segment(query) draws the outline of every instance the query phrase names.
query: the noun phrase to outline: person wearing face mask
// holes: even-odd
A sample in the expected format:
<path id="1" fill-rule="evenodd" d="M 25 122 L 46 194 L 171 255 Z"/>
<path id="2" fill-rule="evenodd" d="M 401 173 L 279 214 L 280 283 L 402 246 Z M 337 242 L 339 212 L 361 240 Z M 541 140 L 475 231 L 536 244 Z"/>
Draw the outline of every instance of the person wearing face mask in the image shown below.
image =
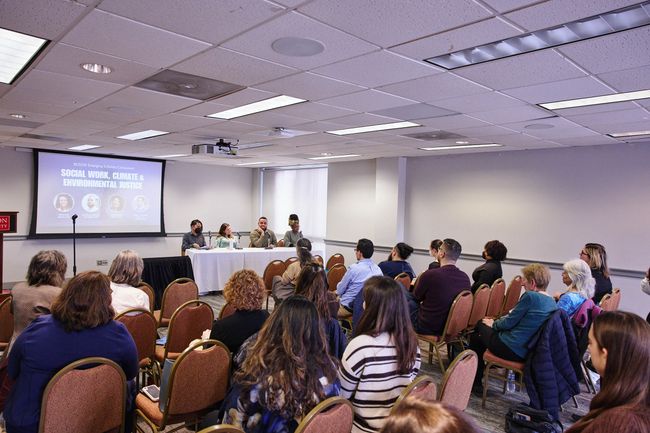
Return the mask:
<path id="1" fill-rule="evenodd" d="M 482 256 L 486 261 L 484 264 L 478 267 L 473 271 L 472 276 L 474 282 L 471 288 L 472 293 L 475 293 L 480 286 L 485 283 L 491 286 L 497 279 L 502 278 L 503 273 L 502 272 L 501 262 L 506 258 L 507 252 L 506 246 L 498 240 L 491 240 L 485 244 Z"/>
<path id="2" fill-rule="evenodd" d="M 182 251 L 184 252 L 190 248 L 200 248 L 206 245 L 204 237 L 202 233 L 202 221 L 196 219 L 191 222 L 191 231 L 183 235 L 182 246 Z"/>

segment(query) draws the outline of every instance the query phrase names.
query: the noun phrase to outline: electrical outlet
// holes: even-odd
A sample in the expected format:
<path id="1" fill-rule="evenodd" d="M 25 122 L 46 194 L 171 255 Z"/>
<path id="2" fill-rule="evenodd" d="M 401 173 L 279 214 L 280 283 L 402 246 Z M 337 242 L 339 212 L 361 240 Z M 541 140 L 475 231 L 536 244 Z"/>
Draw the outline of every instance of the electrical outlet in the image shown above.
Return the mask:
<path id="1" fill-rule="evenodd" d="M 104 259 L 100 259 L 96 261 L 97 266 L 107 266 L 108 264 L 108 260 Z"/>

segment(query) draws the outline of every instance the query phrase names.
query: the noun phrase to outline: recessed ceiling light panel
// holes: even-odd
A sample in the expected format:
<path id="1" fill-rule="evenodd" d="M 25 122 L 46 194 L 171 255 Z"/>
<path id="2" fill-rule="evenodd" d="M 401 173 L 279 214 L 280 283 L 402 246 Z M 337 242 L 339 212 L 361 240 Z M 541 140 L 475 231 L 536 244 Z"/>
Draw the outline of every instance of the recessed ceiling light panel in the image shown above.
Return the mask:
<path id="1" fill-rule="evenodd" d="M 108 66 L 100 64 L 94 63 L 85 63 L 80 65 L 82 69 L 86 70 L 86 71 L 97 74 L 108 74 L 112 73 L 112 68 Z"/>
<path id="2" fill-rule="evenodd" d="M 96 145 L 80 145 L 76 146 L 68 148 L 69 150 L 84 151 L 101 147 L 102 146 Z"/>
<path id="3" fill-rule="evenodd" d="M 8 84 L 12 84 L 15 80 L 27 67 L 38 54 L 42 51 L 49 41 L 47 40 L 1 28 L 0 29 L 0 83 Z"/>
<path id="4" fill-rule="evenodd" d="M 169 134 L 169 132 L 154 130 L 147 130 L 115 137 L 117 138 L 134 141 L 164 135 Z"/>
<path id="5" fill-rule="evenodd" d="M 27 118 L 27 116 L 23 114 L 17 113 L 11 113 L 10 116 L 14 118 L 21 119 Z"/>
<path id="6" fill-rule="evenodd" d="M 162 159 L 168 158 L 172 158 L 183 157 L 190 156 L 186 154 L 170 154 L 168 155 L 161 155 L 153 157 L 155 158 L 164 158 Z"/>
<path id="7" fill-rule="evenodd" d="M 650 98 L 650 90 L 643 90 L 639 91 L 620 93 L 584 98 L 575 99 L 546 103 L 536 104 L 539 106 L 551 110 L 555 110 L 579 107 L 597 105 L 620 102 L 645 99 Z"/>
<path id="8" fill-rule="evenodd" d="M 323 160 L 336 159 L 345 158 L 358 157 L 361 155 L 355 154 L 346 154 L 342 155 L 334 155 L 326 156 L 312 157 L 307 159 L 314 160 Z"/>
<path id="9" fill-rule="evenodd" d="M 338 130 L 326 131 L 328 133 L 336 135 L 346 135 L 362 133 L 373 132 L 405 128 L 420 126 L 423 125 L 411 122 L 406 121 L 402 122 L 399 122 L 366 126 L 360 127 L 350 128 Z"/>
<path id="10" fill-rule="evenodd" d="M 650 136 L 650 130 L 646 130 L 644 131 L 627 132 L 617 133 L 612 133 L 606 134 L 609 136 L 613 138 L 635 137 L 642 136 Z"/>
<path id="11" fill-rule="evenodd" d="M 258 165 L 267 164 L 270 162 L 266 162 L 263 161 L 259 162 L 251 162 L 235 164 L 238 166 L 247 166 Z"/>
<path id="12" fill-rule="evenodd" d="M 419 148 L 420 150 L 429 151 L 457 150 L 463 149 L 478 148 L 499 147 L 503 146 L 501 144 L 491 143 L 486 144 L 477 144 L 463 145 L 449 146 L 429 147 Z"/>
<path id="13" fill-rule="evenodd" d="M 228 120 L 256 113 L 305 102 L 307 100 L 284 95 L 275 97 L 249 104 L 224 111 L 208 115 L 205 117 L 210 117 Z"/>

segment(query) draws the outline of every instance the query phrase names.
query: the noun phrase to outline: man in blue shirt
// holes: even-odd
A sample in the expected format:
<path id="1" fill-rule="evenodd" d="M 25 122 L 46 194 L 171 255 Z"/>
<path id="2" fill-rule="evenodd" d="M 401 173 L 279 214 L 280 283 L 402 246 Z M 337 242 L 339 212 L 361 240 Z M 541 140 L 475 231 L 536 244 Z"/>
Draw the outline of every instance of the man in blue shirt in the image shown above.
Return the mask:
<path id="1" fill-rule="evenodd" d="M 343 278 L 338 284 L 336 290 L 340 304 L 338 315 L 339 318 L 347 318 L 352 316 L 354 300 L 360 292 L 366 280 L 371 277 L 377 275 L 383 275 L 381 270 L 371 259 L 374 252 L 374 244 L 368 239 L 363 238 L 358 241 L 355 250 L 355 254 L 358 262 L 352 265 L 345 274 Z"/>

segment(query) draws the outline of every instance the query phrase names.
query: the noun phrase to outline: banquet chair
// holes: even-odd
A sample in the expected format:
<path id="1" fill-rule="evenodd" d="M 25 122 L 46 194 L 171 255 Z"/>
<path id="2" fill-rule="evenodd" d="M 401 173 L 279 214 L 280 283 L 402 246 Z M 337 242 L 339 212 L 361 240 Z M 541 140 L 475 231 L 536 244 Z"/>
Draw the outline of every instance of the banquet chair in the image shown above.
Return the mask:
<path id="1" fill-rule="evenodd" d="M 352 428 L 354 414 L 352 404 L 346 399 L 342 397 L 330 397 L 320 403 L 309 412 L 301 421 L 295 431 L 295 433 L 349 433 Z"/>
<path id="2" fill-rule="evenodd" d="M 263 279 L 266 291 L 267 298 L 266 301 L 266 309 L 268 312 L 269 304 L 269 298 L 272 294 L 273 282 L 273 277 L 276 276 L 282 276 L 282 275 L 286 269 L 286 265 L 284 261 L 280 260 L 272 260 L 266 267 L 263 274 Z"/>
<path id="3" fill-rule="evenodd" d="M 486 317 L 496 318 L 500 315 L 505 296 L 505 282 L 502 277 L 493 282 L 490 292 L 490 295 L 487 307 L 486 313 Z"/>
<path id="4" fill-rule="evenodd" d="M 178 278 L 170 283 L 164 290 L 161 305 L 161 309 L 153 312 L 158 322 L 158 327 L 167 327 L 173 314 L 180 306 L 189 301 L 198 299 L 198 288 L 195 282 L 189 278 Z"/>
<path id="5" fill-rule="evenodd" d="M 284 239 L 281 239 L 277 241 L 277 246 L 280 247 L 285 247 L 285 243 Z"/>
<path id="6" fill-rule="evenodd" d="M 286 267 L 287 267 L 294 262 L 298 261 L 299 259 L 296 257 L 289 257 L 291 258 L 287 258 L 284 262 Z"/>
<path id="7" fill-rule="evenodd" d="M 180 354 L 172 366 L 168 381 L 161 386 L 160 398 L 159 402 L 154 402 L 142 393 L 138 394 L 135 401 L 137 418 L 142 418 L 153 432 L 164 431 L 168 433 L 178 430 L 187 426 L 193 426 L 193 431 L 197 430 L 198 423 L 206 413 L 217 408 L 218 403 L 224 399 L 227 391 L 231 364 L 231 354 L 224 344 L 215 340 L 203 340 L 188 347 Z M 173 429 L 166 430 L 168 424 L 182 423 Z M 137 431 L 143 432 L 142 426 L 137 425 Z"/>
<path id="8" fill-rule="evenodd" d="M 513 279 L 509 285 L 506 293 L 504 298 L 503 305 L 501 309 L 500 316 L 507 315 L 515 306 L 518 302 L 521 295 L 522 283 L 522 278 L 520 275 L 516 275 Z"/>
<path id="9" fill-rule="evenodd" d="M 223 433 L 246 433 L 238 427 L 232 425 L 226 424 L 220 424 L 207 427 L 199 431 L 198 433 L 212 433 L 216 432 Z"/>
<path id="10" fill-rule="evenodd" d="M 125 374 L 120 366 L 109 359 L 98 357 L 90 357 L 81 359 L 71 363 L 56 373 L 48 383 L 43 393 L 39 426 L 39 433 L 70 433 L 124 432 L 127 387 Z"/>
<path id="11" fill-rule="evenodd" d="M 473 301 L 467 328 L 466 329 L 466 334 L 473 330 L 478 321 L 484 318 L 486 315 L 490 292 L 490 288 L 489 285 L 484 283 L 480 285 L 476 291 L 473 296 Z"/>
<path id="12" fill-rule="evenodd" d="M 431 365 L 434 349 L 441 370 L 444 374 L 445 369 L 440 352 L 440 348 L 447 344 L 458 342 L 464 350 L 464 343 L 462 337 L 462 332 L 467 326 L 471 311 L 473 300 L 470 290 L 464 290 L 456 296 L 449 311 L 445 325 L 441 336 L 417 334 L 418 339 L 429 343 L 429 362 Z"/>
<path id="13" fill-rule="evenodd" d="M 331 267 L 327 273 L 327 277 L 328 287 L 330 291 L 335 291 L 337 285 L 342 279 L 347 271 L 346 267 L 342 264 L 336 264 Z"/>
<path id="14" fill-rule="evenodd" d="M 329 271 L 334 265 L 339 264 L 344 265 L 345 260 L 343 255 L 339 253 L 334 253 L 328 260 L 326 266 L 326 270 Z"/>
<path id="15" fill-rule="evenodd" d="M 601 300 L 599 304 L 600 308 L 605 311 L 613 311 L 617 310 L 620 302 L 620 289 L 615 288 L 611 294 L 606 294 Z"/>
<path id="16" fill-rule="evenodd" d="M 211 306 L 203 301 L 193 300 L 185 303 L 176 310 L 172 316 L 169 325 L 166 342 L 164 346 L 157 345 L 155 349 L 155 358 L 162 366 L 166 359 L 176 359 L 190 344 L 193 340 L 201 338 L 203 332 L 207 329 L 211 329 L 213 321 L 213 311 Z"/>
<path id="17" fill-rule="evenodd" d="M 160 374 L 160 370 L 155 358 L 155 354 L 157 334 L 157 323 L 155 318 L 151 312 L 144 309 L 135 308 L 127 310 L 116 316 L 115 320 L 124 324 L 132 337 L 135 343 L 137 351 L 140 371 L 144 374 L 150 376 L 154 384 L 159 384 Z M 138 374 L 137 380 L 138 388 L 139 389 L 140 378 Z"/>
<path id="18" fill-rule="evenodd" d="M 485 403 L 487 396 L 488 385 L 490 377 L 494 377 L 503 381 L 503 391 L 505 394 L 506 388 L 508 370 L 512 370 L 519 378 L 518 382 L 520 391 L 523 387 L 523 380 L 525 364 L 524 362 L 511 361 L 495 356 L 489 349 L 484 352 L 483 358 L 485 365 L 483 380 L 483 386 L 482 407 L 485 408 Z M 497 367 L 497 370 L 492 374 L 492 367 Z M 499 370 L 503 370 L 503 374 L 500 374 Z"/>
<path id="19" fill-rule="evenodd" d="M 228 303 L 224 304 L 219 313 L 218 318 L 220 320 L 228 317 L 235 313 L 236 311 L 235 307 L 231 304 L 227 302 Z"/>
<path id="20" fill-rule="evenodd" d="M 417 377 L 401 392 L 390 411 L 390 415 L 393 415 L 401 403 L 408 397 L 414 397 L 426 401 L 437 401 L 437 387 L 433 378 L 425 374 Z"/>
<path id="21" fill-rule="evenodd" d="M 403 272 L 395 276 L 394 280 L 401 284 L 404 289 L 408 291 L 410 289 L 411 283 L 411 279 L 410 277 L 407 273 Z"/>
<path id="22" fill-rule="evenodd" d="M 411 283 L 412 287 L 408 290 L 412 292 L 413 292 L 418 285 L 421 280 L 422 275 L 426 272 L 426 270 L 417 275 L 416 277 Z"/>
<path id="23" fill-rule="evenodd" d="M 155 310 L 155 292 L 152 286 L 147 283 L 143 281 L 136 287 L 139 289 L 145 292 L 147 295 L 149 299 L 149 310 L 153 313 Z"/>
<path id="24" fill-rule="evenodd" d="M 0 302 L 0 351 L 6 350 L 13 335 L 14 329 L 14 317 L 11 306 L 12 300 L 12 296 L 8 296 Z"/>
<path id="25" fill-rule="evenodd" d="M 478 362 L 478 356 L 473 350 L 465 350 L 454 359 L 444 375 L 442 381 L 439 400 L 442 402 L 455 407 L 461 411 L 466 409 L 470 398 L 473 382 L 477 370 Z"/>
<path id="26" fill-rule="evenodd" d="M 319 255 L 313 255 L 313 260 L 317 262 L 321 267 L 324 264 L 323 257 Z"/>

